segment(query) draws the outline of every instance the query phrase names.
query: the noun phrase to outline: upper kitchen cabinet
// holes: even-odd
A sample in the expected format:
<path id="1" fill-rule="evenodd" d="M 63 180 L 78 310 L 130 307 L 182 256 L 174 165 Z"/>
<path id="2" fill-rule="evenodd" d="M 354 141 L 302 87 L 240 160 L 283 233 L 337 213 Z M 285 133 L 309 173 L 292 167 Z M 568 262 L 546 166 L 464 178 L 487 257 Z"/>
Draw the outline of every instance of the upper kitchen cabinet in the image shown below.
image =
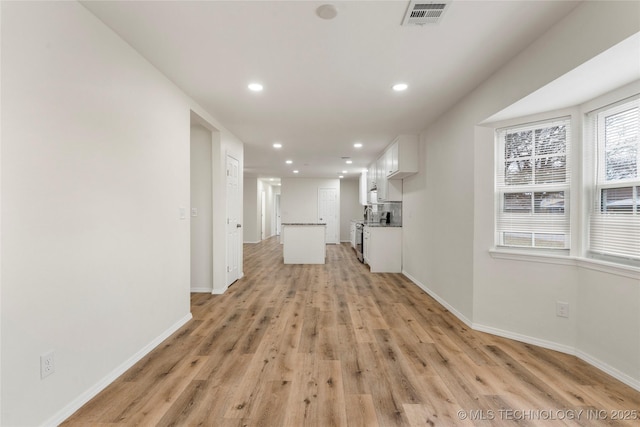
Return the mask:
<path id="1" fill-rule="evenodd" d="M 376 190 L 377 180 L 377 178 L 376 169 L 377 165 L 375 161 L 369 165 L 367 172 L 368 191 L 375 190 Z"/>
<path id="2" fill-rule="evenodd" d="M 388 162 L 388 154 L 386 151 L 377 161 L 377 202 L 398 201 L 402 201 L 402 180 L 398 179 L 389 179 L 386 174 L 387 169 L 386 165 Z"/>
<path id="3" fill-rule="evenodd" d="M 378 200 L 386 200 L 386 173 L 385 175 L 386 167 L 386 159 L 384 154 L 378 158 L 376 162 L 376 176 L 377 194 Z"/>
<path id="4" fill-rule="evenodd" d="M 383 156 L 385 159 L 384 165 L 387 178 L 402 179 L 418 172 L 418 136 L 414 135 L 399 135 L 390 145 L 385 152 Z"/>
<path id="5" fill-rule="evenodd" d="M 368 175 L 366 170 L 361 173 L 359 184 L 359 201 L 361 205 L 367 205 L 368 201 L 369 194 L 369 184 L 367 175 Z"/>

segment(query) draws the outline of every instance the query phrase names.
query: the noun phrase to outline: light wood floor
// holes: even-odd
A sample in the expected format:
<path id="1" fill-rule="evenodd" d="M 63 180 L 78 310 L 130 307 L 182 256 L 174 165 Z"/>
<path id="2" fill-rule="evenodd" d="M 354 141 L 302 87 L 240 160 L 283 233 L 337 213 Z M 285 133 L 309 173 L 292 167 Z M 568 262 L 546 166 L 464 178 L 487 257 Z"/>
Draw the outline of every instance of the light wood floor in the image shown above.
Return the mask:
<path id="1" fill-rule="evenodd" d="M 638 421 L 617 421 L 612 417 L 639 418 L 640 393 L 574 357 L 470 330 L 450 313 L 400 274 L 372 274 L 357 261 L 349 245 L 328 246 L 328 264 L 319 266 L 283 265 L 281 246 L 273 238 L 259 244 L 245 245 L 245 277 L 234 284 L 225 295 L 193 294 L 191 309 L 195 318 L 73 415 L 64 425 L 259 426 L 405 426 L 502 425 L 543 426 L 568 425 L 639 425 Z"/>

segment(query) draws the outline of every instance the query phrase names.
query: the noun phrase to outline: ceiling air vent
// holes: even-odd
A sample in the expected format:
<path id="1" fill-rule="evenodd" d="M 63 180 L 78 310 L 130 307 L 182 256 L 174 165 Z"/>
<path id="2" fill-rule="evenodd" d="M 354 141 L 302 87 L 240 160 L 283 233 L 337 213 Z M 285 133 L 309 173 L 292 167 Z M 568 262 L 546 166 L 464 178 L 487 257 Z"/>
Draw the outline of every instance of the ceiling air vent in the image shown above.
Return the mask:
<path id="1" fill-rule="evenodd" d="M 420 26 L 428 24 L 435 24 L 439 22 L 442 16 L 449 5 L 450 1 L 411 1 L 407 10 L 407 12 L 402 23 L 403 26 L 413 26 L 417 25 Z"/>

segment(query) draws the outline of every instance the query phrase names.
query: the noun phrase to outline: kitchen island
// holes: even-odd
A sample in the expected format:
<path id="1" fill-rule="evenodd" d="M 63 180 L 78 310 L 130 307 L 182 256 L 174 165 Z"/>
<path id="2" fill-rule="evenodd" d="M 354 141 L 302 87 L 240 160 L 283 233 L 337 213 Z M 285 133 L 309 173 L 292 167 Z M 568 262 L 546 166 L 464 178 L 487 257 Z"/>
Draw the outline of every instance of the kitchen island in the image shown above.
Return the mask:
<path id="1" fill-rule="evenodd" d="M 325 264 L 326 252 L 326 223 L 283 223 L 282 236 L 284 264 Z"/>

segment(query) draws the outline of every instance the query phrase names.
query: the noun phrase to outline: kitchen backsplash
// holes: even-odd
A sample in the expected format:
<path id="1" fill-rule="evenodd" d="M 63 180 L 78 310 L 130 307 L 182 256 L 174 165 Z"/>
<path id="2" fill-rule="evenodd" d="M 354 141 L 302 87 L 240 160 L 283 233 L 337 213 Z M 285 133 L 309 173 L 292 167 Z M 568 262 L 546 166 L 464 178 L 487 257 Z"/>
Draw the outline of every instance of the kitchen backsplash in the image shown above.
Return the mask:
<path id="1" fill-rule="evenodd" d="M 389 225 L 402 226 L 402 202 L 389 202 L 387 203 L 370 204 L 365 206 L 365 220 L 369 222 L 380 222 L 384 212 L 389 212 Z"/>

